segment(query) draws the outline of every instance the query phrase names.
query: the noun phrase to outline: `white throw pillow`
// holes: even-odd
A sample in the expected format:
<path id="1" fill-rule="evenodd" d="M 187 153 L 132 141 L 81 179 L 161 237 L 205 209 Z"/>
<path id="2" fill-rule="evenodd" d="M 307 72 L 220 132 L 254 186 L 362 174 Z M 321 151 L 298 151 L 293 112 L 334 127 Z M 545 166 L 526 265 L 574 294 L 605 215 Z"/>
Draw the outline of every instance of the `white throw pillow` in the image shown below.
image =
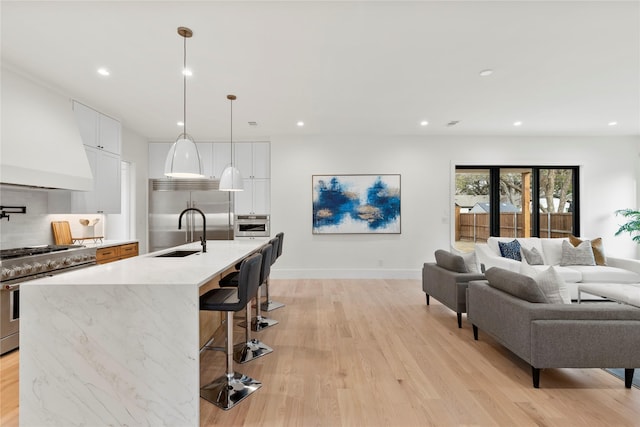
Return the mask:
<path id="1" fill-rule="evenodd" d="M 546 238 L 541 240 L 543 252 L 543 259 L 545 260 L 545 264 L 550 265 L 559 265 L 562 257 L 562 241 L 569 241 L 565 238 Z"/>
<path id="2" fill-rule="evenodd" d="M 520 269 L 520 273 L 528 276 L 534 279 L 546 297 L 549 303 L 558 304 L 571 304 L 571 299 L 570 294 L 565 282 L 553 266 L 541 272 L 537 271 L 525 262 L 523 262 Z"/>
<path id="3" fill-rule="evenodd" d="M 591 243 L 589 240 L 585 240 L 575 247 L 567 241 L 563 241 L 562 246 L 562 255 L 560 265 L 564 266 L 583 265 L 592 266 L 596 265 Z"/>
<path id="4" fill-rule="evenodd" d="M 530 265 L 544 265 L 544 261 L 541 253 L 534 247 L 528 249 L 521 245 L 521 251 L 522 259 L 526 261 Z"/>
<path id="5" fill-rule="evenodd" d="M 476 251 L 468 252 L 464 252 L 460 251 L 451 245 L 451 253 L 462 257 L 469 273 L 480 273 L 480 269 L 475 252 Z"/>

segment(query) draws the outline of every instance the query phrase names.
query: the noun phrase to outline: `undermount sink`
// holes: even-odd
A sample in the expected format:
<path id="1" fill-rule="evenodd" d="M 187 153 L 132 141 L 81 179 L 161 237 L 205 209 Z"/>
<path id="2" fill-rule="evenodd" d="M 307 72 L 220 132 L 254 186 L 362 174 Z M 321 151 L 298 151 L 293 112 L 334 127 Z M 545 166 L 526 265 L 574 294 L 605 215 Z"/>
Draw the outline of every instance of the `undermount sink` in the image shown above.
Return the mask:
<path id="1" fill-rule="evenodd" d="M 154 256 L 156 257 L 185 257 L 201 251 L 199 250 L 175 250 L 173 251 L 162 254 Z"/>

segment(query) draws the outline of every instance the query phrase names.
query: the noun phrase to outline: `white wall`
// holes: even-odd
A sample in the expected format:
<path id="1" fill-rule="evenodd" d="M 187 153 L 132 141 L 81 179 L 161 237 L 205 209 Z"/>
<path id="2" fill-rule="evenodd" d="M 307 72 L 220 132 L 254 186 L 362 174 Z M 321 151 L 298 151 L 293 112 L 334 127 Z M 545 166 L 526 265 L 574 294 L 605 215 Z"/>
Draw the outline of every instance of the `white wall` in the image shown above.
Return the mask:
<path id="1" fill-rule="evenodd" d="M 148 143 L 146 139 L 126 127 L 123 122 L 122 135 L 122 152 L 121 156 L 122 160 L 131 163 L 130 172 L 135 183 L 135 205 L 134 209 L 135 215 L 135 234 L 134 238 L 139 241 L 139 252 L 142 254 L 147 252 L 147 239 L 148 193 Z"/>
<path id="2" fill-rule="evenodd" d="M 612 214 L 616 209 L 637 207 L 637 193 L 636 184 L 640 138 L 554 137 L 443 137 L 320 136 L 303 138 L 281 137 L 271 138 L 271 179 L 272 234 L 282 230 L 285 234 L 284 252 L 273 270 L 273 278 L 331 277 L 335 278 L 362 277 L 418 278 L 423 262 L 432 260 L 435 249 L 449 248 L 452 238 L 452 186 L 455 165 L 578 165 L 581 169 L 581 235 L 588 237 L 603 237 L 606 252 L 610 255 L 635 256 L 637 248 L 628 236 L 613 237 L 621 220 Z M 313 235 L 311 228 L 311 176 L 315 174 L 380 174 L 401 173 L 402 231 L 401 235 Z"/>

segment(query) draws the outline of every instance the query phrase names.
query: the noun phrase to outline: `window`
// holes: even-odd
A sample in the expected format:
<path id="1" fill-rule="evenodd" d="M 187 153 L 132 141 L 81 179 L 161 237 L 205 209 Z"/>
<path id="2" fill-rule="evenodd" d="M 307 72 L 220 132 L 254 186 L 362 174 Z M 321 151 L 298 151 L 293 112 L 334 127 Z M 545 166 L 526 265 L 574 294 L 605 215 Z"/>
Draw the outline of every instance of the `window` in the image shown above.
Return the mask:
<path id="1" fill-rule="evenodd" d="M 570 234 L 579 235 L 578 188 L 578 167 L 574 166 L 561 167 L 537 166 L 456 166 L 454 208 L 455 215 L 454 246 L 461 250 L 472 250 L 476 242 L 485 242 L 489 236 L 514 237 L 564 237 Z"/>

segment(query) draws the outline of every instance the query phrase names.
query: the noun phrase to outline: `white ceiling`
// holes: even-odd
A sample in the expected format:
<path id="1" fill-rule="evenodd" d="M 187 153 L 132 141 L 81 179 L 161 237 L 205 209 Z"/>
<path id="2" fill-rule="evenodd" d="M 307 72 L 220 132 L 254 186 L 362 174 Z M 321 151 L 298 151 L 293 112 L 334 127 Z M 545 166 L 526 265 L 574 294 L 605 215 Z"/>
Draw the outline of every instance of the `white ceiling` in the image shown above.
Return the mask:
<path id="1" fill-rule="evenodd" d="M 30 74 L 97 109 L 121 119 L 124 125 L 148 138 L 171 140 L 181 131 L 175 124 L 182 116 L 182 83 L 183 39 L 175 32 L 178 26 L 191 27 L 195 36 L 187 41 L 187 63 L 194 73 L 187 85 L 187 120 L 189 133 L 199 140 L 225 139 L 229 134 L 229 105 L 225 95 L 232 93 L 239 97 L 234 104 L 234 139 L 303 134 L 397 135 L 640 135 L 640 3 L 636 1 L 495 1 L 458 1 L 260 2 L 79 1 L 1 1 L 2 63 Z M 95 70 L 102 65 L 112 71 L 109 78 L 100 77 Z M 496 70 L 491 77 L 480 77 L 478 71 L 489 68 Z M 298 119 L 307 123 L 302 129 L 296 126 Z M 461 121 L 455 126 L 446 126 L 452 119 Z M 426 128 L 419 125 L 421 119 L 430 121 Z M 523 121 L 522 127 L 513 127 L 513 121 Z M 257 121 L 258 127 L 250 127 L 247 121 Z"/>

